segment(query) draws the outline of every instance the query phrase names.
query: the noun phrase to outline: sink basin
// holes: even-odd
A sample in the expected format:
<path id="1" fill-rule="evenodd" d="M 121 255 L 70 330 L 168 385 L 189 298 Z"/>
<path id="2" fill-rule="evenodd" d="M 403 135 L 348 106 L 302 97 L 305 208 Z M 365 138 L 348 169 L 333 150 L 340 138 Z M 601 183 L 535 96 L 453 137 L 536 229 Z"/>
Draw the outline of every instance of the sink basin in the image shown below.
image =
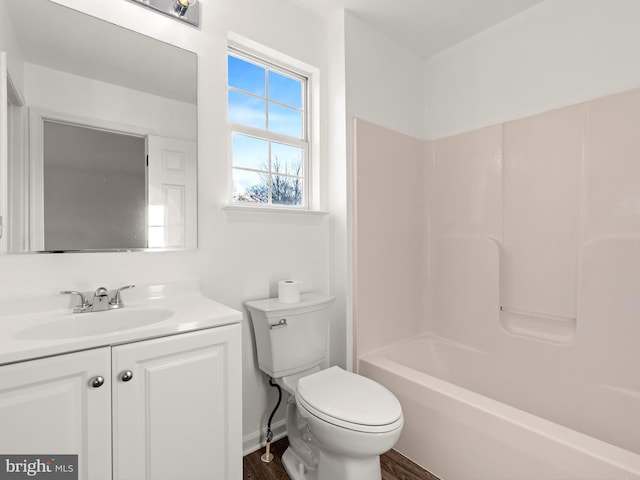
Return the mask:
<path id="1" fill-rule="evenodd" d="M 39 340 L 73 338 L 107 334 L 139 328 L 163 321 L 173 316 L 174 312 L 170 310 L 153 308 L 145 309 L 130 309 L 126 309 L 64 315 L 58 316 L 48 322 L 32 326 L 20 331 L 14 337 L 18 339 Z"/>

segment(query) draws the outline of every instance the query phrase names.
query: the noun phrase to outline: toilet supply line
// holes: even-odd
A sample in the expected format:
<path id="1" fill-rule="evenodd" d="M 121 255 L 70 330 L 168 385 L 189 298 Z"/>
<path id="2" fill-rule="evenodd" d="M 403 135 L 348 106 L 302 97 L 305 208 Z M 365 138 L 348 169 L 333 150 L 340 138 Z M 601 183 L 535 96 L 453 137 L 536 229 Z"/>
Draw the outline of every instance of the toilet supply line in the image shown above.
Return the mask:
<path id="1" fill-rule="evenodd" d="M 273 378 L 269 377 L 269 385 L 278 389 L 278 399 L 277 403 L 272 412 L 268 420 L 267 426 L 266 439 L 266 449 L 265 454 L 261 455 L 261 460 L 266 463 L 270 463 L 274 458 L 273 454 L 270 451 L 270 446 L 273 436 L 271 428 L 271 423 L 274 416 L 281 402 L 282 397 L 282 393 L 281 388 L 278 384 L 273 382 Z"/>

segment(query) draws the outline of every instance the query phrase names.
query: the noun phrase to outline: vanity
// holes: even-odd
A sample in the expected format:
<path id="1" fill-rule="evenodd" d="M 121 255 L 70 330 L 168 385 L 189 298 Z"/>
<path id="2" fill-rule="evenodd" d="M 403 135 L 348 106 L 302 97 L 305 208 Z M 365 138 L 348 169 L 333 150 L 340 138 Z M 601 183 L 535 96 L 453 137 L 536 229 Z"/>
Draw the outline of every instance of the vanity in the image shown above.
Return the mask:
<path id="1" fill-rule="evenodd" d="M 195 284 L 183 283 L 174 285 L 140 286 L 121 293 L 126 307 L 98 312 L 72 313 L 78 299 L 67 295 L 0 301 L 0 454 L 38 455 L 43 456 L 78 455 L 78 478 L 85 480 L 112 479 L 230 479 L 242 477 L 241 342 L 241 313 L 204 297 Z"/>
<path id="2" fill-rule="evenodd" d="M 88 255 L 92 252 L 147 252 L 135 255 L 164 255 L 160 251 L 192 251 L 197 248 L 197 54 L 184 48 L 195 45 L 193 28 L 176 22 L 169 28 L 148 28 L 157 36 L 151 37 L 80 11 L 92 2 L 36 0 L 2 0 L 0 8 L 0 100 L 0 210 L 0 254 Z M 238 479 L 242 477 L 241 313 L 202 296 L 196 283 L 139 286 L 114 294 L 123 285 L 93 285 L 82 294 L 94 301 L 89 307 L 76 296 L 60 294 L 19 299 L 0 299 L 0 468 L 5 466 L 6 455 L 39 456 L 45 461 L 61 455 L 78 456 L 73 478 L 84 480 Z M 140 9 L 140 26 L 156 22 L 159 27 L 173 20 L 156 18 L 156 13 Z M 83 267 L 71 282 L 85 286 L 88 273 Z M 98 268 L 90 272 L 96 279 L 106 275 Z M 119 2 L 111 8 L 126 10 L 128 2 Z M 170 267 L 162 271 L 163 278 L 172 278 Z M 56 285 L 62 291 L 75 285 Z"/>

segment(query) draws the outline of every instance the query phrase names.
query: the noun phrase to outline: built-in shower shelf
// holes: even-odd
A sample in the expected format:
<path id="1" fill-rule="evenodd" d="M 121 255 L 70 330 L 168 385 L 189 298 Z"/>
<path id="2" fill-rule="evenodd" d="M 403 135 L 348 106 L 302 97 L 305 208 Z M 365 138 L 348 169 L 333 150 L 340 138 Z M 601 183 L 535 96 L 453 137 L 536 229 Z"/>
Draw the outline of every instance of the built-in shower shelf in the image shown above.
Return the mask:
<path id="1" fill-rule="evenodd" d="M 551 343 L 558 345 L 568 345 L 574 340 L 576 332 L 577 318 L 560 316 L 536 312 L 532 312 L 501 306 L 500 309 L 500 324 L 506 331 L 514 335 Z"/>

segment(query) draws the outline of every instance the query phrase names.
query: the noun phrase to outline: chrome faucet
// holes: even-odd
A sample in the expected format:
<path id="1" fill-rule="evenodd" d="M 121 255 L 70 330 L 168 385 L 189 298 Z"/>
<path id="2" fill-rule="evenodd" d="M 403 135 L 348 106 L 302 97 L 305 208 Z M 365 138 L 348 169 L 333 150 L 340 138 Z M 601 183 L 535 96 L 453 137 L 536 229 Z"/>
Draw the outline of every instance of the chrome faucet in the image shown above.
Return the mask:
<path id="1" fill-rule="evenodd" d="M 94 293 L 91 309 L 91 312 L 104 311 L 109 309 L 109 291 L 104 287 L 99 287 Z"/>
<path id="2" fill-rule="evenodd" d="M 104 287 L 100 287 L 94 292 L 92 304 L 90 303 L 82 292 L 76 291 L 61 291 L 60 294 L 68 294 L 80 296 L 81 303 L 73 308 L 73 313 L 83 313 L 103 311 L 114 309 L 123 308 L 124 306 L 120 292 L 125 289 L 134 288 L 136 285 L 127 285 L 117 289 L 111 299 L 109 299 L 109 291 Z"/>

